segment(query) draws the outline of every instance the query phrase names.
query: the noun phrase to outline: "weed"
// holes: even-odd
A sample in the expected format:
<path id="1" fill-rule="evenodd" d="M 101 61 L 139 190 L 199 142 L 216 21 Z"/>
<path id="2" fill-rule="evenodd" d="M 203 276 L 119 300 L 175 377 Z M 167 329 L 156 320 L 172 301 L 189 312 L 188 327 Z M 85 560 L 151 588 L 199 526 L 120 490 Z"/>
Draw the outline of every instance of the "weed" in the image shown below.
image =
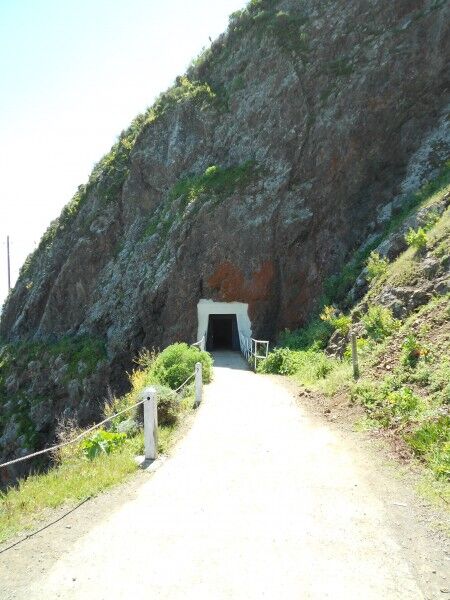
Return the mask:
<path id="1" fill-rule="evenodd" d="M 426 249 L 428 241 L 428 237 L 426 232 L 421 226 L 416 230 L 410 228 L 405 236 L 405 240 L 408 246 L 415 248 L 417 252 L 422 252 Z"/>
<path id="2" fill-rule="evenodd" d="M 123 480 L 137 469 L 136 462 L 128 444 L 124 445 L 119 451 L 111 454 L 102 453 L 97 456 L 87 465 L 84 458 L 77 457 L 66 461 L 44 474 L 32 475 L 26 479 L 19 482 L 18 486 L 0 494 L 0 542 L 21 530 L 31 528 L 45 509 L 54 508 L 68 502 L 77 502 L 96 494 Z"/>
<path id="3" fill-rule="evenodd" d="M 403 387 L 398 390 L 393 391 L 388 393 L 385 399 L 385 405 L 388 415 L 403 421 L 411 420 L 412 417 L 416 417 L 423 413 L 426 408 L 426 405 L 422 399 L 418 396 L 408 387 Z"/>
<path id="4" fill-rule="evenodd" d="M 421 357 L 425 357 L 429 354 L 429 350 L 425 346 L 420 343 L 414 335 L 411 334 L 407 336 L 402 345 L 402 350 L 401 363 L 411 367 L 415 367 Z"/>
<path id="5" fill-rule="evenodd" d="M 170 189 L 166 201 L 157 214 L 153 215 L 141 237 L 143 239 L 158 232 L 165 239 L 173 225 L 178 222 L 184 215 L 186 210 L 196 205 L 194 210 L 198 210 L 201 202 L 217 202 L 231 195 L 235 190 L 244 188 L 255 178 L 258 171 L 253 161 L 248 161 L 240 165 L 224 168 L 212 164 L 201 175 L 190 175 L 181 179 Z"/>
<path id="6" fill-rule="evenodd" d="M 358 355 L 361 358 L 365 357 L 369 353 L 373 350 L 373 345 L 372 340 L 366 339 L 367 338 L 358 337 L 356 340 Z M 352 356 L 352 349 L 351 344 L 348 344 L 344 352 L 343 358 L 347 360 L 351 360 Z"/>
<path id="7" fill-rule="evenodd" d="M 370 254 L 366 264 L 367 270 L 367 280 L 371 281 L 379 278 L 386 274 L 388 269 L 389 261 L 385 258 L 380 257 L 379 253 L 372 251 Z"/>
<path id="8" fill-rule="evenodd" d="M 393 317 L 392 312 L 389 308 L 377 305 L 370 306 L 367 312 L 362 318 L 362 322 L 364 323 L 368 336 L 379 342 L 399 329 L 401 322 Z"/>
<path id="9" fill-rule="evenodd" d="M 382 426 L 387 427 L 395 424 L 408 422 L 422 415 L 427 408 L 427 404 L 408 387 L 402 386 L 397 389 L 392 389 L 392 383 L 396 388 L 396 383 L 391 380 L 387 380 L 381 385 L 367 380 L 355 385 L 352 389 L 351 395 L 352 401 L 359 401 L 365 408 L 371 418 L 379 422 Z"/>
<path id="10" fill-rule="evenodd" d="M 123 445 L 126 439 L 126 435 L 123 433 L 118 433 L 106 431 L 102 429 L 99 429 L 92 435 L 86 439 L 81 444 L 82 451 L 87 458 L 91 460 L 100 454 L 103 453 L 109 454 Z"/>
<path id="11" fill-rule="evenodd" d="M 121 481 L 138 469 L 134 457 L 144 451 L 143 432 L 136 433 L 136 428 L 132 428 L 128 435 L 117 431 L 123 421 L 137 418 L 136 409 L 132 409 L 113 420 L 109 431 L 101 429 L 77 444 L 62 447 L 55 456 L 56 464 L 46 473 L 31 476 L 19 482 L 17 487 L 9 489 L 0 494 L 0 543 L 18 531 L 32 527 L 45 509 L 57 507 L 65 503 L 79 501 L 96 494 Z M 175 344 L 157 356 L 155 352 L 142 351 L 136 359 L 138 368 L 130 375 L 131 391 L 123 397 L 114 399 L 105 406 L 104 415 L 110 416 L 119 410 L 130 409 L 139 398 L 143 388 L 150 384 L 156 385 L 158 394 L 158 452 L 168 452 L 176 438 L 177 424 L 181 416 L 193 409 L 193 386 L 186 386 L 182 395 L 174 393 L 172 389 L 161 385 L 160 380 L 169 380 L 174 387 L 182 373 L 178 370 L 171 370 L 177 360 L 188 366 L 189 374 L 193 373 L 195 361 L 203 362 L 204 381 L 210 381 L 212 359 L 205 353 L 184 344 Z M 72 439 L 82 431 L 69 423 L 61 428 L 59 437 L 60 441 Z"/>
<path id="12" fill-rule="evenodd" d="M 220 110 L 226 108 L 226 103 L 214 89 L 206 82 L 192 81 L 186 76 L 181 76 L 176 78 L 176 84 L 168 90 L 159 96 L 155 103 L 147 112 L 145 118 L 145 123 L 150 124 L 160 119 L 169 112 L 173 110 L 178 104 L 189 101 L 194 103 L 201 109 L 208 107 L 214 107 Z"/>
<path id="13" fill-rule="evenodd" d="M 443 416 L 435 420 L 427 422 L 423 424 L 411 434 L 408 434 L 405 438 L 407 442 L 419 456 L 423 457 L 430 465 L 437 476 L 448 479 L 450 478 L 450 416 Z"/>
<path id="14" fill-rule="evenodd" d="M 340 361 L 327 357 L 323 352 L 311 349 L 304 351 L 297 351 L 286 348 L 277 348 L 271 352 L 266 360 L 260 362 L 258 368 L 258 372 L 263 373 L 273 373 L 285 375 L 294 375 L 297 380 L 304 385 L 316 387 L 326 394 L 331 395 L 338 389 L 349 382 L 351 377 L 351 365 L 346 361 Z"/>
<path id="15" fill-rule="evenodd" d="M 402 224 L 404 220 L 416 210 L 418 206 L 431 204 L 450 189 L 450 159 L 444 163 L 438 176 L 424 184 L 420 189 L 405 196 L 401 208 L 396 215 L 391 218 L 382 233 L 365 248 L 353 254 L 352 258 L 343 266 L 339 272 L 330 276 L 324 283 L 322 305 L 329 304 L 345 305 L 347 301 L 347 294 L 354 284 L 356 279 L 363 268 L 370 254 L 376 247 Z M 413 281 L 418 267 L 413 260 L 403 260 L 402 269 L 397 265 L 399 259 L 389 267 L 390 274 L 396 266 L 396 275 L 399 284 L 403 281 L 409 283 Z M 443 239 L 448 238 L 448 225 L 450 221 L 450 211 L 448 211 L 449 216 L 447 220 L 442 219 L 436 224 L 435 229 L 441 227 Z M 448 251 L 448 241 L 445 247 Z"/>

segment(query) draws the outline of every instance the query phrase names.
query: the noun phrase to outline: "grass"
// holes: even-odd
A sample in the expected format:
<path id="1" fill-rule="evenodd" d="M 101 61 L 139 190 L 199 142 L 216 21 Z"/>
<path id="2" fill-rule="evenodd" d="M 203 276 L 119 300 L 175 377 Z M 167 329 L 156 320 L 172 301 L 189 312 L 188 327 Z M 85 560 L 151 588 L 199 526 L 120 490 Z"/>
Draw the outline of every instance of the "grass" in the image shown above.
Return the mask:
<path id="1" fill-rule="evenodd" d="M 438 176 L 404 197 L 401 208 L 391 218 L 382 233 L 363 250 L 355 252 L 340 271 L 330 276 L 324 283 L 323 296 L 318 305 L 318 313 L 325 304 L 341 306 L 348 309 L 348 301 L 347 294 L 353 286 L 356 279 L 366 265 L 371 254 L 380 243 L 399 228 L 406 218 L 422 207 L 430 207 L 450 191 L 450 160 L 444 163 Z M 400 285 L 414 282 L 419 273 L 418 263 L 412 260 L 416 256 L 414 248 L 410 248 L 407 252 L 403 254 L 390 266 L 385 275 L 380 276 L 375 279 L 374 291 L 385 283 L 387 275 Z M 438 220 L 429 230 L 428 235 L 430 248 L 439 248 L 436 236 L 438 236 L 441 244 L 440 252 L 447 252 L 450 226 L 450 211 L 447 211 L 446 216 Z"/>
<path id="2" fill-rule="evenodd" d="M 297 330 L 291 331 L 287 329 L 282 332 L 279 337 L 279 345 L 293 350 L 321 349 L 325 348 L 333 331 L 332 325 L 328 322 L 322 320 L 318 317 L 314 317 L 302 328 Z"/>
<path id="3" fill-rule="evenodd" d="M 172 226 L 183 218 L 187 214 L 192 214 L 192 210 L 197 211 L 202 203 L 207 202 L 215 203 L 223 200 L 233 194 L 236 190 L 245 188 L 255 179 L 259 171 L 253 161 L 248 161 L 242 164 L 225 167 L 211 165 L 202 173 L 195 175 L 189 175 L 179 180 L 169 191 L 166 199 L 158 213 L 152 216 L 143 232 L 141 240 L 158 233 L 164 238 L 166 238 Z"/>
<path id="4" fill-rule="evenodd" d="M 76 444 L 63 447 L 55 457 L 55 464 L 47 472 L 32 475 L 0 494 L 0 542 L 23 530 L 33 527 L 49 510 L 66 504 L 70 505 L 102 492 L 123 481 L 139 468 L 134 457 L 144 453 L 143 432 L 134 426 L 120 445 L 110 444 L 109 453 L 104 452 L 88 454 L 89 445 L 85 440 L 94 440 L 98 430 Z M 179 436 L 180 427 L 193 410 L 194 400 L 193 384 L 187 385 L 178 396 L 174 391 L 194 370 L 194 364 L 200 360 L 203 365 L 204 382 L 210 381 L 212 361 L 209 355 L 185 344 L 173 344 L 158 355 L 153 352 L 142 351 L 136 362 L 138 367 L 130 375 L 131 389 L 129 393 L 106 404 L 104 410 L 105 417 L 127 408 L 131 410 L 111 420 L 109 432 L 116 433 L 130 419 L 137 423 L 138 410 L 131 407 L 139 400 L 143 389 L 151 384 L 158 387 L 158 449 L 160 453 L 167 454 Z M 72 439 L 80 430 L 69 427 L 60 433 L 60 440 Z"/>
<path id="5" fill-rule="evenodd" d="M 357 426 L 361 430 L 387 428 L 392 430 L 403 439 L 421 461 L 427 465 L 437 479 L 450 480 L 450 418 L 441 413 L 450 403 L 450 360 L 445 358 L 450 352 L 448 295 L 436 298 L 401 324 L 397 321 L 393 327 L 391 317 L 380 325 L 378 311 L 368 339 L 359 339 L 360 365 L 363 376 L 358 382 L 354 382 L 349 352 L 340 360 L 326 356 L 317 346 L 306 350 L 293 350 L 287 347 L 280 347 L 271 352 L 267 360 L 260 363 L 258 369 L 260 373 L 275 373 L 292 376 L 297 382 L 331 397 L 337 393 L 346 393 L 352 401 L 362 405 L 368 416 Z M 396 365 L 391 372 L 380 373 L 379 362 L 387 357 Z M 429 339 L 431 334 L 438 337 L 433 340 Z M 370 307 L 369 311 L 374 311 L 377 307 Z"/>
<path id="6" fill-rule="evenodd" d="M 362 302 L 349 314 L 342 313 L 334 306 L 325 306 L 321 314 L 322 322 L 316 316 L 303 329 L 281 333 L 278 345 L 258 367 L 261 373 L 277 373 L 291 376 L 299 383 L 329 396 L 343 394 L 364 408 L 367 416 L 356 425 L 358 430 L 389 429 L 394 436 L 401 439 L 427 468 L 440 491 L 439 497 L 448 497 L 450 476 L 450 420 L 448 416 L 450 401 L 450 294 L 433 297 L 424 305 L 402 320 L 394 318 L 390 309 L 379 304 L 376 299 L 385 286 L 408 285 L 427 283 L 423 262 L 428 255 L 438 257 L 444 269 L 450 260 L 450 208 L 441 215 L 432 210 L 423 230 L 426 235 L 426 250 L 420 233 L 420 243 L 412 245 L 391 263 L 382 259 L 370 250 L 367 255 L 370 266 L 368 280 L 369 290 Z M 431 207 L 450 190 L 449 162 L 439 177 L 411 195 L 402 213 L 404 219 L 411 214 L 411 207 Z M 357 342 L 361 375 L 358 381 L 353 380 L 351 354 L 348 345 L 342 360 L 327 356 L 323 350 L 333 331 L 340 331 L 344 342 L 350 326 L 360 332 Z M 345 289 L 359 271 L 362 256 L 359 252 L 340 274 L 331 280 L 334 297 L 341 298 Z M 402 225 L 402 221 L 397 219 L 396 226 Z M 392 222 L 386 231 L 392 232 Z"/>
<path id="7" fill-rule="evenodd" d="M 119 452 L 109 455 L 103 454 L 88 462 L 80 458 L 68 461 L 44 474 L 33 475 L 20 482 L 17 488 L 11 488 L 5 493 L 0 495 L 0 543 L 20 531 L 29 529 L 35 525 L 37 521 L 45 515 L 45 511 L 66 504 L 78 502 L 103 491 L 115 484 L 119 483 L 136 470 L 137 466 L 129 445 Z"/>
<path id="8" fill-rule="evenodd" d="M 169 192 L 169 200 L 174 200 L 180 197 L 182 209 L 199 199 L 201 195 L 220 197 L 226 197 L 239 187 L 244 187 L 249 184 L 255 174 L 255 165 L 253 161 L 248 161 L 240 165 L 224 168 L 214 165 L 207 168 L 203 174 L 190 176 L 180 180 Z"/>
<path id="9" fill-rule="evenodd" d="M 135 456 L 144 454 L 144 444 L 143 433 L 141 432 L 127 440 L 119 450 L 110 454 L 103 453 L 90 460 L 86 459 L 79 450 L 80 446 L 64 456 L 60 464 L 50 469 L 47 473 L 32 475 L 20 481 L 17 487 L 12 487 L 0 495 L 0 544 L 18 533 L 32 528 L 48 514 L 48 510 L 67 505 L 67 507 L 104 492 L 113 486 L 123 482 L 139 469 Z M 179 428 L 187 414 L 191 411 L 194 398 L 191 396 L 185 399 L 190 408 L 185 410 L 183 416 L 176 425 L 158 427 L 158 453 L 168 454 L 178 438 Z"/>

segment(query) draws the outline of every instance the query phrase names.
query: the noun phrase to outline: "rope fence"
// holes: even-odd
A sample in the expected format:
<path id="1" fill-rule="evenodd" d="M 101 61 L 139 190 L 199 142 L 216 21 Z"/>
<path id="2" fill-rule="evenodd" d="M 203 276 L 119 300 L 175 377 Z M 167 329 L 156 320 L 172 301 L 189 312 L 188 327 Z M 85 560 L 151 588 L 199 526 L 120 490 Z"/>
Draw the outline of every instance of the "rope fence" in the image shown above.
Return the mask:
<path id="1" fill-rule="evenodd" d="M 201 351 L 204 351 L 205 349 L 206 339 L 204 334 L 200 340 L 196 342 L 191 344 L 192 347 L 196 347 L 197 348 Z"/>
<path id="2" fill-rule="evenodd" d="M 0 468 L 7 467 L 44 454 L 53 452 L 56 450 L 75 443 L 103 425 L 111 421 L 117 417 L 141 405 L 152 401 L 154 405 L 152 412 L 154 413 L 153 420 L 151 427 L 154 430 L 154 421 L 157 427 L 157 393 L 155 388 L 148 388 L 142 391 L 143 399 L 124 409 L 104 419 L 98 423 L 83 431 L 72 439 L 29 454 L 0 464 Z M 202 392 L 202 367 L 201 363 L 196 363 L 195 372 L 188 377 L 173 393 L 178 393 L 190 381 L 195 378 L 196 382 L 195 407 L 200 404 Z M 146 406 L 144 406 L 144 437 L 146 437 L 146 416 Z M 147 423 L 147 430 L 151 424 Z M 156 431 L 154 431 L 154 437 L 156 438 Z M 155 451 L 155 459 L 156 457 L 156 449 Z"/>

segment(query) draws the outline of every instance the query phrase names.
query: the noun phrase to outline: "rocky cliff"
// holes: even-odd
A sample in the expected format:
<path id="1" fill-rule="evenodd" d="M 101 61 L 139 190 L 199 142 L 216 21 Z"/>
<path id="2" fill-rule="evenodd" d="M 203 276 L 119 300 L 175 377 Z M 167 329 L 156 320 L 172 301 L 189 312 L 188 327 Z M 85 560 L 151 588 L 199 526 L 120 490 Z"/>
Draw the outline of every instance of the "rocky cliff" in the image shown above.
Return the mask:
<path id="1" fill-rule="evenodd" d="M 4 427 L 8 428 L 8 449 L 22 430 L 12 416 L 19 401 L 27 426 L 37 428 L 30 414 L 30 395 L 57 406 L 32 443 L 22 439 L 21 447 L 38 444 L 53 431 L 55 413 L 85 420 L 96 417 L 96 399 L 104 396 L 107 383 L 118 390 L 133 357 L 142 347 L 163 346 L 176 340 L 194 341 L 197 327 L 196 305 L 201 298 L 248 302 L 254 334 L 272 341 L 280 330 L 302 325 L 316 307 L 326 282 L 372 236 L 376 236 L 408 199 L 408 190 L 399 185 L 408 176 L 417 187 L 433 174 L 449 153 L 443 132 L 448 126 L 450 34 L 450 4 L 444 0 L 253 0 L 245 10 L 231 16 L 229 30 L 211 45 L 152 107 L 133 121 L 45 234 L 36 252 L 28 259 L 2 313 L 0 335 L 9 352 L 0 381 Z M 95 351 L 70 352 L 82 339 Z M 416 170 L 411 172 L 411 159 L 419 153 Z M 66 355 L 54 350 L 63 343 Z"/>

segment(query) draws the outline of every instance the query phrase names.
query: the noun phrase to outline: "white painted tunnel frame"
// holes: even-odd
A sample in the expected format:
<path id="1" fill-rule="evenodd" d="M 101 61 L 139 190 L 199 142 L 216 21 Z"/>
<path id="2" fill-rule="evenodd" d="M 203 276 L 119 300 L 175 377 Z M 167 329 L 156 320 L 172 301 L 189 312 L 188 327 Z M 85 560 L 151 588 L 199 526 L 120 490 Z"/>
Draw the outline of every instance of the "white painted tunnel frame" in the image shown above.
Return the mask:
<path id="1" fill-rule="evenodd" d="M 252 330 L 250 319 L 248 315 L 248 304 L 237 302 L 216 302 L 212 300 L 203 299 L 197 304 L 198 321 L 197 340 L 206 339 L 209 319 L 209 315 L 226 314 L 236 314 L 239 336 L 243 335 L 247 338 L 251 338 Z"/>
<path id="2" fill-rule="evenodd" d="M 201 349 L 205 349 L 209 319 L 209 315 L 224 314 L 232 314 L 236 315 L 239 337 L 239 341 L 241 352 L 247 360 L 254 358 L 254 367 L 256 371 L 257 360 L 267 358 L 269 347 L 269 342 L 265 340 L 255 340 L 252 336 L 252 327 L 248 312 L 248 304 L 237 302 L 218 302 L 211 300 L 203 299 L 197 304 L 198 320 L 197 341 L 195 345 Z"/>

